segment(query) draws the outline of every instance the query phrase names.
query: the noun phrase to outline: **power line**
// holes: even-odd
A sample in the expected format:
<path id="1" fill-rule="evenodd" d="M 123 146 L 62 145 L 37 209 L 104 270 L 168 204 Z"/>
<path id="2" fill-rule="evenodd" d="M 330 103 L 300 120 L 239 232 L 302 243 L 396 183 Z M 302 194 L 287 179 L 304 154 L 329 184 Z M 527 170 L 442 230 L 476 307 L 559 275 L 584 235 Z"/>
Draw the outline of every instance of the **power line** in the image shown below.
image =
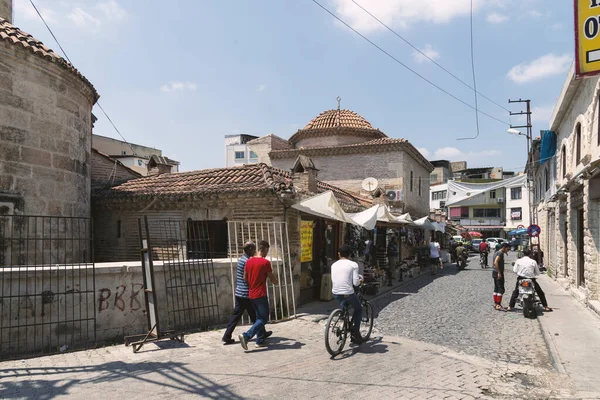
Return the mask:
<path id="1" fill-rule="evenodd" d="M 466 106 L 492 119 L 505 125 L 508 125 L 508 123 L 482 111 L 478 110 L 470 104 L 462 100 L 425 77 L 414 70 L 402 62 L 385 50 L 352 27 L 339 17 L 316 0 L 311 0 L 329 14 L 351 30 L 380 51 L 412 73 L 431 85 L 452 98 Z"/>
<path id="2" fill-rule="evenodd" d="M 425 53 L 382 21 L 366 9 L 355 0 L 351 0 L 351 1 L 369 15 L 387 29 L 411 47 L 452 77 L 470 89 L 475 91 L 475 93 L 484 98 L 493 104 L 499 107 L 508 112 L 510 112 L 510 110 L 486 96 L 480 92 L 477 91 L 476 87 L 473 87 L 469 84 L 462 80 L 457 76 Z M 471 16 L 472 14 L 472 7 L 471 9 Z"/>
<path id="3" fill-rule="evenodd" d="M 66 52 L 63 48 L 55 35 L 32 0 L 29 0 L 31 4 L 57 44 L 66 59 L 70 64 L 74 66 L 73 62 L 71 61 Z M 134 155 L 137 154 L 132 146 L 124 137 L 108 115 L 103 108 L 98 100 L 96 103 L 102 112 L 106 117 L 115 130 L 123 140 L 131 149 Z"/>
<path id="4" fill-rule="evenodd" d="M 478 101 L 477 90 L 475 69 L 474 56 L 473 30 L 473 0 L 471 0 L 470 19 L 470 40 L 471 58 L 472 70 L 473 82 L 473 86 L 475 102 L 475 107 L 476 111 L 475 114 L 477 134 L 471 138 L 459 138 L 456 140 L 470 140 L 475 139 L 479 136 L 480 132 L 479 125 L 479 118 L 477 110 L 478 110 Z"/>

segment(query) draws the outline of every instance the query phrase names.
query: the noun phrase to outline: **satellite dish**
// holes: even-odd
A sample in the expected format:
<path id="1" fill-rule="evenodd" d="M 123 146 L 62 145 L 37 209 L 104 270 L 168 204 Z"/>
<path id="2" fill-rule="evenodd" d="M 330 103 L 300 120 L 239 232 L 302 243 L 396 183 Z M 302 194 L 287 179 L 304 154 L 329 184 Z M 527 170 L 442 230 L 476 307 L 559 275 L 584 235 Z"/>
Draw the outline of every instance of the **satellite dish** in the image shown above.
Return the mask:
<path id="1" fill-rule="evenodd" d="M 363 190 L 371 192 L 377 189 L 378 187 L 378 180 L 372 177 L 368 177 L 362 181 L 361 188 L 362 186 Z"/>

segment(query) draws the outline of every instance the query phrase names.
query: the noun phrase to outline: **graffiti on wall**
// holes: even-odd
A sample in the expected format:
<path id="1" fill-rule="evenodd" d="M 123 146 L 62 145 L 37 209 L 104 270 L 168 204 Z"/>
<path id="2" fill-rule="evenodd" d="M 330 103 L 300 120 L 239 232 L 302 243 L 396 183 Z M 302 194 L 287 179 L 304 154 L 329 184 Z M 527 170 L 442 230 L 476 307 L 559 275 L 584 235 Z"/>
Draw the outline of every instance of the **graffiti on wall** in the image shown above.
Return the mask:
<path id="1" fill-rule="evenodd" d="M 119 310 L 123 312 L 134 312 L 140 310 L 142 307 L 143 294 L 140 295 L 143 289 L 143 284 L 139 283 L 133 283 L 128 286 L 127 284 L 121 284 L 113 290 L 106 288 L 100 289 L 98 293 L 98 304 L 97 311 L 100 313 L 107 310 Z"/>

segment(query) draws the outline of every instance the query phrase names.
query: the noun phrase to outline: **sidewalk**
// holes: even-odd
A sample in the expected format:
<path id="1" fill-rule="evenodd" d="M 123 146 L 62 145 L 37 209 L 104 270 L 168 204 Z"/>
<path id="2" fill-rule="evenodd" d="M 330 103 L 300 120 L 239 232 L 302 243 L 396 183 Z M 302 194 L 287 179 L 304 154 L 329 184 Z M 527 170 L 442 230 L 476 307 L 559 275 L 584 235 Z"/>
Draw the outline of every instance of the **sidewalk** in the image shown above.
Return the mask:
<path id="1" fill-rule="evenodd" d="M 555 312 L 546 313 L 538 318 L 555 367 L 559 373 L 567 375 L 578 391 L 582 398 L 600 398 L 600 319 L 597 315 L 574 299 L 564 288 L 547 276 L 538 278 L 547 297 L 549 305 Z"/>

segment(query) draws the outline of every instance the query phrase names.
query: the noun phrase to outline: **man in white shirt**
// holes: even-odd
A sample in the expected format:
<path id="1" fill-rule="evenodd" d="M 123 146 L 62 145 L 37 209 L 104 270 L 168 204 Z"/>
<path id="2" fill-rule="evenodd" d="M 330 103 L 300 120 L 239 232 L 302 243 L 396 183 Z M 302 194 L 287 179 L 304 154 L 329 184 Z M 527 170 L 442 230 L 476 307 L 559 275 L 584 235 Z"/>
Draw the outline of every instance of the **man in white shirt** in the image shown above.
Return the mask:
<path id="1" fill-rule="evenodd" d="M 440 261 L 440 247 L 439 243 L 434 240 L 436 239 L 432 239 L 429 244 L 430 256 L 431 272 L 432 276 L 437 274 L 437 269 L 438 263 L 443 270 L 443 266 Z"/>
<path id="2" fill-rule="evenodd" d="M 354 286 L 358 286 L 362 279 L 359 273 L 359 267 L 357 263 L 349 259 L 351 253 L 351 249 L 348 245 L 344 245 L 339 248 L 338 252 L 339 260 L 332 264 L 331 269 L 332 289 L 333 297 L 340 302 L 342 309 L 346 305 L 352 307 L 354 311 L 352 320 L 353 322 L 353 328 L 351 338 L 351 342 L 359 344 L 362 342 L 359 330 L 362 317 L 362 306 L 360 301 L 354 290 Z"/>
<path id="3" fill-rule="evenodd" d="M 545 295 L 541 287 L 535 277 L 541 274 L 538 264 L 534 259 L 530 258 L 531 252 L 528 248 L 522 251 L 524 256 L 515 262 L 513 270 L 517 275 L 517 281 L 515 289 L 512 294 L 507 312 L 513 310 L 519 294 L 519 282 L 523 279 L 533 279 L 535 286 L 535 290 L 542 304 L 547 312 L 552 311 L 548 306 Z"/>

